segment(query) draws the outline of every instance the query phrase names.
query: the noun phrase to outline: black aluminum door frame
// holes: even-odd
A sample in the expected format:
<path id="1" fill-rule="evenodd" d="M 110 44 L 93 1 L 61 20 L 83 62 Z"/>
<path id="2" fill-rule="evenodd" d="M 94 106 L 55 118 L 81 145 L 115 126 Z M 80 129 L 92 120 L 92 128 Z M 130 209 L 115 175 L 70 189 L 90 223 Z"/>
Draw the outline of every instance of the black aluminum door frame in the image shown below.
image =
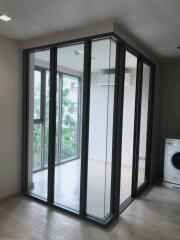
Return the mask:
<path id="1" fill-rule="evenodd" d="M 57 47 L 53 47 L 51 48 L 50 49 L 50 88 L 49 107 L 49 131 L 48 158 L 48 202 L 53 205 L 54 201 L 54 193 L 55 165 L 55 157 L 56 137 L 56 89 L 57 85 L 56 87 L 57 80 L 56 82 L 57 70 Z"/>

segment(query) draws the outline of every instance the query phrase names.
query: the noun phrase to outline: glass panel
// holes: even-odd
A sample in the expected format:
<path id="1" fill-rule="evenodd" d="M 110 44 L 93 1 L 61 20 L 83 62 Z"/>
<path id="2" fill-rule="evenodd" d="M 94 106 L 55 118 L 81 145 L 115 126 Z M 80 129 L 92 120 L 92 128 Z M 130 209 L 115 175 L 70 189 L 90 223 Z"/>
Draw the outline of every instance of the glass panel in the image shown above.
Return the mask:
<path id="1" fill-rule="evenodd" d="M 144 64 L 143 65 L 143 69 L 142 88 L 141 107 L 141 111 L 140 130 L 140 134 L 139 153 L 139 158 L 138 177 L 138 187 L 140 186 L 146 181 L 145 176 L 146 158 L 146 149 L 147 131 L 148 113 L 149 92 L 150 74 L 150 68 L 148 65 Z"/>
<path id="2" fill-rule="evenodd" d="M 78 134 L 78 117 L 79 119 L 78 113 L 79 87 L 79 79 L 78 77 L 74 77 L 66 74 L 63 74 L 62 85 L 62 112 L 61 133 L 61 150 L 60 157 L 61 161 L 63 161 L 78 157 L 79 153 L 78 152 L 78 141 L 79 143 Z"/>
<path id="3" fill-rule="evenodd" d="M 35 70 L 34 73 L 34 119 L 40 119 L 41 117 L 41 71 L 39 71 Z"/>
<path id="4" fill-rule="evenodd" d="M 87 214 L 102 219 L 106 218 L 110 213 L 111 179 L 112 150 L 113 117 L 114 99 L 115 71 L 115 66 L 116 44 L 115 42 L 109 39 L 102 39 L 104 40 L 93 41 L 92 44 L 91 69 L 90 103 L 89 132 L 89 141 L 88 164 L 87 200 Z"/>
<path id="5" fill-rule="evenodd" d="M 136 84 L 137 61 L 137 58 L 133 55 L 128 52 L 126 52 L 125 67 L 125 76 L 124 91 L 123 112 L 123 116 L 122 139 L 121 168 L 120 191 L 120 204 L 122 204 L 125 200 L 131 196 L 132 177 L 133 155 L 133 151 L 134 129 L 134 122 L 135 106 Z"/>
<path id="6" fill-rule="evenodd" d="M 49 76 L 50 54 L 50 50 L 41 51 L 30 54 L 29 73 L 29 129 L 28 162 L 28 191 L 33 194 L 43 198 L 47 199 L 47 193 L 48 171 L 47 169 L 48 165 L 48 143 L 49 135 L 48 137 L 49 127 Z"/>
<path id="7" fill-rule="evenodd" d="M 42 125 L 40 124 L 34 124 L 33 129 L 33 170 L 35 171 L 41 169 L 41 152 L 42 144 L 41 140 L 42 134 Z"/>
<path id="8" fill-rule="evenodd" d="M 71 46 L 62 47 L 58 49 L 57 58 L 58 59 L 57 66 L 58 75 L 57 76 L 57 92 L 56 109 L 57 107 L 56 116 L 56 155 L 55 178 L 55 186 L 54 199 L 55 203 L 60 205 L 74 210 L 79 211 L 80 189 L 80 171 L 81 165 L 80 148 L 81 136 L 80 132 L 81 126 L 81 103 L 82 99 L 81 86 L 83 80 L 84 50 L 84 44 L 76 44 Z"/>

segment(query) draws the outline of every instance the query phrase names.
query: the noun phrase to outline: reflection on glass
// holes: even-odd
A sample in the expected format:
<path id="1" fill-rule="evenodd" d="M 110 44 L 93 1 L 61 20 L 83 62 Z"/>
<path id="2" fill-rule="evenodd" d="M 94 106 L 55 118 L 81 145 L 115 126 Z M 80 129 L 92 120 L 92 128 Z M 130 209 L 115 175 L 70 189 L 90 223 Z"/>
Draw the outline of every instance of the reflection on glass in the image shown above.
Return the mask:
<path id="1" fill-rule="evenodd" d="M 81 103 L 82 99 L 81 86 L 83 79 L 84 48 L 84 44 L 75 44 L 77 45 L 68 46 L 59 48 L 57 56 L 58 60 L 57 65 L 57 78 L 56 113 L 56 155 L 55 178 L 55 186 L 54 199 L 55 203 L 60 205 L 74 210 L 79 211 L 80 189 L 80 175 L 81 159 L 80 155 L 81 129 Z"/>
<path id="2" fill-rule="evenodd" d="M 50 75 L 48 69 L 46 72 L 45 79 L 46 77 L 45 82 L 45 111 L 44 128 L 45 128 L 44 132 L 45 136 L 44 143 L 44 167 L 47 167 L 48 165 L 48 155 L 49 133 L 49 101 L 50 85 Z"/>
<path id="3" fill-rule="evenodd" d="M 89 140 L 88 163 L 88 171 L 87 194 L 87 214 L 102 219 L 106 218 L 110 213 L 111 178 L 112 150 L 113 117 L 114 103 L 115 74 L 115 61 L 116 43 L 109 39 L 102 39 L 104 40 L 92 41 L 91 75 L 90 98 L 90 107 L 89 130 Z"/>
<path id="4" fill-rule="evenodd" d="M 138 177 L 138 187 L 140 186 L 146 181 L 145 176 L 146 158 L 146 147 L 147 131 L 148 113 L 149 92 L 150 74 L 150 68 L 148 65 L 144 64 L 143 65 L 143 69 L 142 88 L 141 107 L 141 111 L 140 130 L 140 134 L 139 153 L 139 158 Z"/>
<path id="5" fill-rule="evenodd" d="M 34 73 L 34 119 L 40 119 L 41 117 L 41 71 L 39 71 L 35 70 Z"/>
<path id="6" fill-rule="evenodd" d="M 28 162 L 28 192 L 43 198 L 47 199 L 47 189 L 48 169 L 47 171 L 48 163 L 48 151 L 49 129 L 49 72 L 50 54 L 50 50 L 41 51 L 30 54 L 29 73 L 29 129 Z"/>
<path id="7" fill-rule="evenodd" d="M 40 169 L 41 167 L 41 150 L 42 146 L 41 142 L 42 132 L 42 128 L 41 124 L 34 124 L 33 129 L 33 170 L 35 171 Z"/>
<path id="8" fill-rule="evenodd" d="M 135 104 L 136 82 L 137 60 L 137 58 L 133 55 L 126 51 L 125 72 L 124 97 L 123 108 L 123 118 L 122 139 L 121 168 L 120 191 L 120 204 L 121 204 L 127 199 L 131 196 L 132 177 L 133 155 L 133 151 L 134 129 L 134 124 Z"/>

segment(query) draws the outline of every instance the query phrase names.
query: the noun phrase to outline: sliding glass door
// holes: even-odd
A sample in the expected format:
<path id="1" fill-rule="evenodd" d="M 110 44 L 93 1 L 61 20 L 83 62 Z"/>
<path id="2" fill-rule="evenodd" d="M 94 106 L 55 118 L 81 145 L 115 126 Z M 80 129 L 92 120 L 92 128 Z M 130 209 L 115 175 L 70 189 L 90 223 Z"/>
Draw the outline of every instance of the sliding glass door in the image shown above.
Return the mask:
<path id="1" fill-rule="evenodd" d="M 55 170 L 54 193 L 54 203 L 79 212 L 80 198 L 80 180 L 81 158 L 80 148 L 81 144 L 81 121 L 82 89 L 84 65 L 84 44 L 75 44 L 70 46 L 61 47 L 57 49 L 57 75 L 56 84 L 57 88 L 56 93 L 56 161 Z"/>
<path id="2" fill-rule="evenodd" d="M 110 39 L 92 41 L 91 62 L 90 97 L 89 128 L 89 139 L 88 162 L 88 170 L 87 193 L 87 214 L 100 219 L 105 219 L 110 213 L 111 191 L 111 184 L 112 154 L 113 128 L 114 100 L 115 78 L 116 42 Z"/>
<path id="3" fill-rule="evenodd" d="M 150 76 L 152 70 L 150 66 L 145 63 L 141 60 L 138 61 L 137 57 L 126 51 L 125 60 L 124 86 L 123 109 L 122 134 L 121 156 L 120 193 L 120 209 L 122 208 L 132 200 L 132 198 L 138 194 L 139 190 L 146 186 L 148 182 L 148 175 L 149 171 L 148 166 L 150 159 L 147 153 L 149 146 L 149 137 L 148 132 L 150 132 L 150 126 L 149 122 L 151 109 L 150 100 L 152 96 L 150 93 Z"/>
<path id="4" fill-rule="evenodd" d="M 28 192 L 41 198 L 47 199 L 48 173 L 48 152 L 49 130 L 49 74 L 50 54 L 50 50 L 40 51 L 30 54 L 29 59 L 29 120 L 28 133 L 29 137 L 28 154 Z"/>
<path id="5" fill-rule="evenodd" d="M 122 143 L 121 158 L 120 193 L 120 205 L 130 198 L 132 193 L 133 168 L 134 147 L 134 143 L 135 111 L 135 106 L 136 108 L 135 102 L 136 98 L 137 74 L 137 57 L 130 53 L 131 52 L 126 51 L 125 60 L 124 88 L 123 109 L 122 135 Z"/>

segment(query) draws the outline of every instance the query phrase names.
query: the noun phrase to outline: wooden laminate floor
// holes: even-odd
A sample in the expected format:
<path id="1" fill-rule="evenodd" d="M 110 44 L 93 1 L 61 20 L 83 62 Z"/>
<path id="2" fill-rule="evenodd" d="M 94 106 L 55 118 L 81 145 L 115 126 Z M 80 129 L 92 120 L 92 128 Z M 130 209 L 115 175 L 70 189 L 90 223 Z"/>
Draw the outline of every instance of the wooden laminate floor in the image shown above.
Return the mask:
<path id="1" fill-rule="evenodd" d="M 105 169 L 105 165 L 103 162 L 90 160 L 88 166 L 88 172 L 87 195 L 87 214 L 102 218 L 108 214 L 110 210 L 110 204 L 111 182 L 111 164 L 108 163 Z M 56 166 L 55 169 L 55 174 L 54 197 L 55 203 L 77 211 L 79 211 L 80 187 L 80 160 L 75 160 Z M 44 170 L 33 174 L 33 178 L 34 188 L 30 188 L 29 191 L 35 195 L 42 197 L 46 199 L 47 197 L 47 183 L 48 177 L 47 170 Z M 123 165 L 121 173 L 121 203 L 127 199 L 131 194 L 132 167 L 128 167 Z M 144 180 L 144 169 L 138 172 L 142 183 Z"/>
<path id="2" fill-rule="evenodd" d="M 165 188 L 156 186 L 140 198 L 134 201 L 111 226 L 106 229 L 96 226 L 95 225 L 63 213 L 54 209 L 33 201 L 28 198 L 21 196 L 14 197 L 0 203 L 0 239 L 3 240 L 13 239 L 22 240 L 47 240 L 45 239 L 54 240 L 132 240 L 180 240 L 180 192 L 176 192 Z"/>

